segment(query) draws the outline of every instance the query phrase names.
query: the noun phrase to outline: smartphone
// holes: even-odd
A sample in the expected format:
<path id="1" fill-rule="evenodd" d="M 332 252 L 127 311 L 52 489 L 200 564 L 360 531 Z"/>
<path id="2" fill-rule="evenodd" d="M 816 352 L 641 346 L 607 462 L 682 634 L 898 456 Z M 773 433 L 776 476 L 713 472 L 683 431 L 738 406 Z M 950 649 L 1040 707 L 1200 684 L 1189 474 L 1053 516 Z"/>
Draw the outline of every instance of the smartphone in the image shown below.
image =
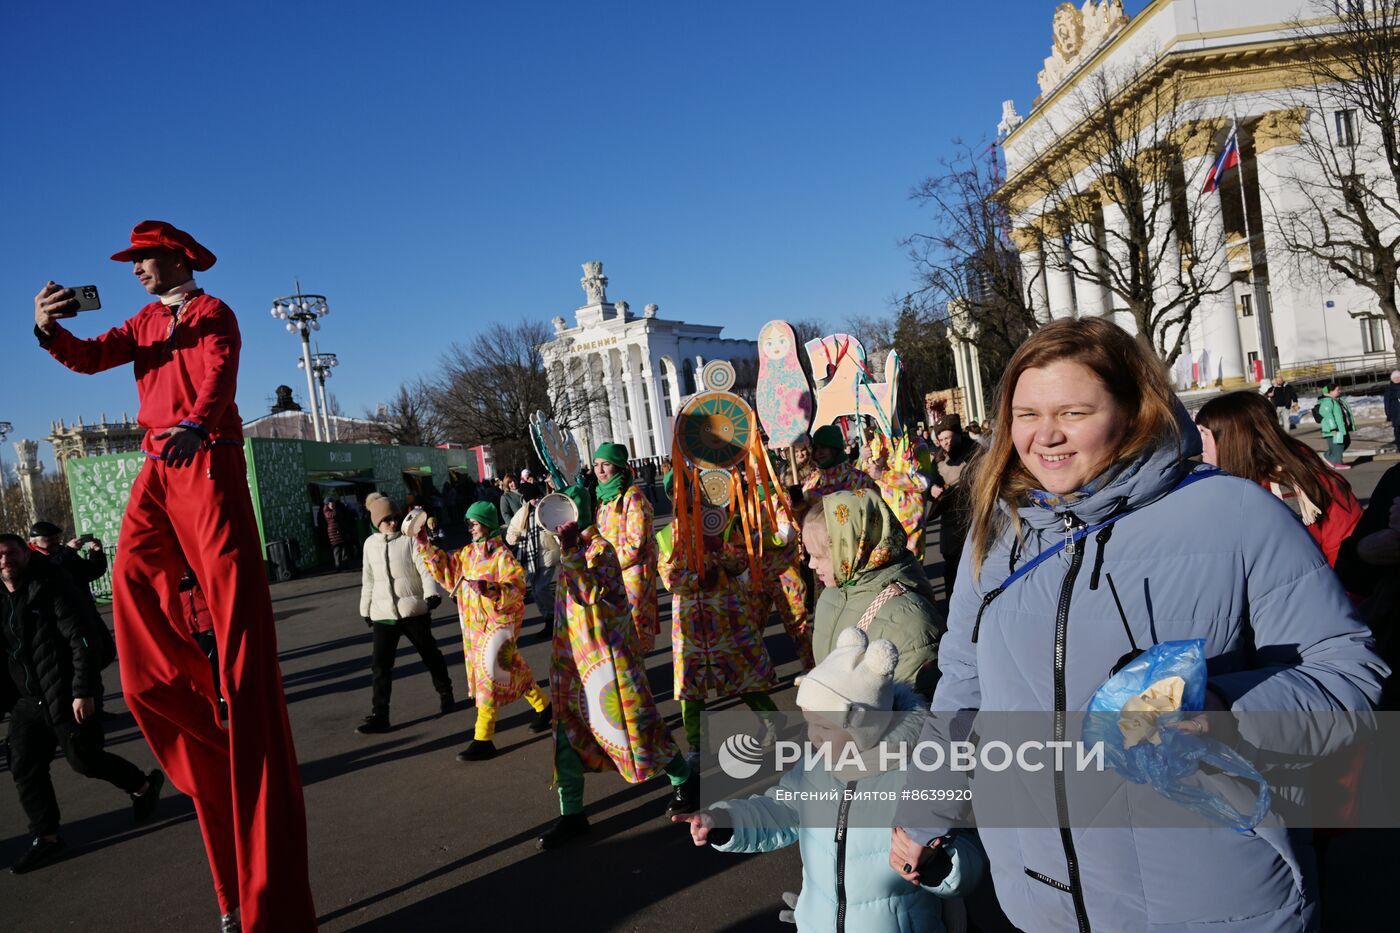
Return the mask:
<path id="1" fill-rule="evenodd" d="M 101 309 L 101 304 L 98 289 L 95 285 L 87 285 L 71 287 L 79 306 L 72 310 L 80 312 Z"/>

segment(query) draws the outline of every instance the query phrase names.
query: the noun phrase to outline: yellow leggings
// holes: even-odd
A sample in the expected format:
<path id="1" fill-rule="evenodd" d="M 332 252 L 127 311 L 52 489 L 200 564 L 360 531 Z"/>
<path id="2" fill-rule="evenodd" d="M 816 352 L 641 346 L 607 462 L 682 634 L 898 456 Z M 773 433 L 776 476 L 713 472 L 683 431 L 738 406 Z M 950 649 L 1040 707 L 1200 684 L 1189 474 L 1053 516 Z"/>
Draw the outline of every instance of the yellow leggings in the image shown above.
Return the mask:
<path id="1" fill-rule="evenodd" d="M 498 715 L 498 707 L 493 703 L 478 703 L 474 739 L 482 741 L 490 741 L 494 737 Z M 539 712 L 549 705 L 549 696 L 536 684 L 532 684 L 523 697 L 534 711 Z"/>

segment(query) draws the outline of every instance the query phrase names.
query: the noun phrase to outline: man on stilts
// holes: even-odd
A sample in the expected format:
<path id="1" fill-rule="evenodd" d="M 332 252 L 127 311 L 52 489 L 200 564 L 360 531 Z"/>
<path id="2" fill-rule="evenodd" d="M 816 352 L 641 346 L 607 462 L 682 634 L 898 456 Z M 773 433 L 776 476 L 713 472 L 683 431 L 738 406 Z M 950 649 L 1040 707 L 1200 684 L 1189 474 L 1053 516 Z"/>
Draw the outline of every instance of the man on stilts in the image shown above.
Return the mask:
<path id="1" fill-rule="evenodd" d="M 100 337 L 84 340 L 71 335 L 57 320 L 74 316 L 74 292 L 50 281 L 35 298 L 35 337 L 54 358 L 76 372 L 95 373 L 132 362 L 137 383 L 146 460 L 132 488 L 122 524 L 113 574 L 113 607 L 125 700 L 171 782 L 194 799 L 225 931 L 304 933 L 317 928 L 308 878 L 305 809 L 278 661 L 272 607 L 247 480 L 240 418 L 234 402 L 241 338 L 232 310 L 197 287 L 192 274 L 211 268 L 216 257 L 188 234 L 162 221 L 143 221 L 132 231 L 131 246 L 111 258 L 129 262 L 144 288 L 158 299 Z M 180 604 L 179 584 L 187 561 L 205 594 L 216 639 L 228 724 L 220 723 L 218 697 L 209 660 L 191 637 Z"/>

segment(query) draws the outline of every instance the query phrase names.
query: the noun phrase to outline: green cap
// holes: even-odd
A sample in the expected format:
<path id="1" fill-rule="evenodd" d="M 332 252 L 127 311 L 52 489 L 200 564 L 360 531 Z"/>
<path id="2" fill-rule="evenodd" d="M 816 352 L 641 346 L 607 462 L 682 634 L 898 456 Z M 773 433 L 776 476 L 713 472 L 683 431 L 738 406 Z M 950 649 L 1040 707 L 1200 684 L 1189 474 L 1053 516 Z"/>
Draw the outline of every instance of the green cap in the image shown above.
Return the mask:
<path id="1" fill-rule="evenodd" d="M 466 513 L 466 519 L 481 524 L 494 534 L 500 529 L 501 521 L 499 512 L 496 506 L 489 502 L 483 501 L 475 503 L 469 507 Z"/>
<path id="2" fill-rule="evenodd" d="M 611 463 L 620 469 L 626 469 L 628 465 L 628 451 L 625 445 L 615 443 L 605 442 L 598 447 L 594 455 L 594 461 L 601 460 Z"/>
<path id="3" fill-rule="evenodd" d="M 834 425 L 827 425 L 820 428 L 812 434 L 812 446 L 830 449 L 836 452 L 836 456 L 829 462 L 833 465 L 840 463 L 846 459 L 845 452 L 845 440 L 839 428 Z"/>

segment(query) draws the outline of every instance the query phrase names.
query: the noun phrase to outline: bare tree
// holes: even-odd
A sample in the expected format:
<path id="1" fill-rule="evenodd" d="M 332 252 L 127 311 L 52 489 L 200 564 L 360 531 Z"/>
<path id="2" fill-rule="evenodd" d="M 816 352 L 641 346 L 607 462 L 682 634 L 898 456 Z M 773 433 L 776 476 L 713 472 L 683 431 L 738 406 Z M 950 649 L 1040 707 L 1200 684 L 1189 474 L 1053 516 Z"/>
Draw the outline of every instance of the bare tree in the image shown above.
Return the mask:
<path id="1" fill-rule="evenodd" d="M 1397 307 L 1397 287 L 1400 283 L 1400 4 L 1375 0 L 1313 0 L 1313 19 L 1293 25 L 1293 33 L 1306 40 L 1309 53 L 1301 64 L 1308 76 L 1290 95 L 1299 137 L 1299 154 L 1284 181 L 1288 197 L 1279 199 L 1274 214 L 1280 241 L 1299 267 L 1323 268 L 1337 278 L 1371 291 L 1390 328 L 1394 355 L 1400 361 L 1400 311 Z"/>
<path id="2" fill-rule="evenodd" d="M 948 305 L 968 308 L 967 324 L 955 336 L 977 345 L 984 367 L 995 374 L 1019 345 L 1039 325 L 1027 296 L 1018 255 L 1009 245 L 1010 217 L 1005 202 L 997 195 L 1001 180 L 992 146 L 978 153 L 960 140 L 954 140 L 955 156 L 940 160 L 938 172 L 922 180 L 911 192 L 911 200 L 932 211 L 932 231 L 912 235 L 903 242 L 916 269 L 918 286 L 902 304 L 929 324 L 940 322 L 944 334 L 953 330 Z"/>
<path id="3" fill-rule="evenodd" d="M 413 382 L 401 384 L 395 397 L 364 416 L 372 425 L 365 427 L 370 439 L 378 443 L 397 444 L 412 446 L 435 446 L 447 440 L 434 396 L 434 386 L 420 379 Z"/>
<path id="4" fill-rule="evenodd" d="M 464 346 L 454 343 L 444 355 L 432 395 L 435 409 L 447 434 L 469 444 L 491 444 L 499 467 L 514 471 L 535 462 L 529 434 L 530 416 L 539 409 L 565 427 L 581 426 L 587 418 L 605 413 L 606 398 L 601 388 L 589 395 L 582 386 L 569 386 L 569 391 L 551 394 L 541 348 L 552 336 L 552 331 L 544 321 L 527 321 L 511 325 L 494 323 Z"/>
<path id="5" fill-rule="evenodd" d="M 1076 288 L 1105 290 L 1113 308 L 1124 310 L 1132 317 L 1139 338 L 1170 365 L 1180 354 L 1197 311 L 1206 299 L 1230 289 L 1223 239 L 1197 236 L 1220 208 L 1212 198 L 1188 196 L 1188 188 L 1204 182 L 1198 173 L 1187 178 L 1183 149 L 1190 146 L 1192 159 L 1210 150 L 1221 123 L 1208 112 L 1206 103 L 1187 94 L 1184 76 L 1156 70 L 1144 60 L 1117 67 L 1105 66 L 1081 79 L 1061 106 L 1041 117 L 1028 142 L 1035 167 L 1005 195 L 1035 211 L 1048 267 L 1072 271 Z"/>

